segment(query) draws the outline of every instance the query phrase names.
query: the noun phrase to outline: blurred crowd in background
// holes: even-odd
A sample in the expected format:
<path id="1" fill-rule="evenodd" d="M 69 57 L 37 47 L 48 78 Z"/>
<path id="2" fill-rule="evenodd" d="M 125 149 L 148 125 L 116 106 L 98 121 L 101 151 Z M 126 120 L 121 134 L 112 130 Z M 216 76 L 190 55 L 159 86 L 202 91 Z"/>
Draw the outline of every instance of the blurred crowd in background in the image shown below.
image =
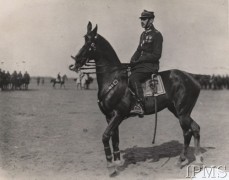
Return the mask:
<path id="1" fill-rule="evenodd" d="M 201 89 L 210 90 L 218 90 L 229 89 L 229 76 L 227 75 L 216 75 L 212 74 L 214 75 L 194 75 L 196 80 L 198 81 L 201 87 Z"/>
<path id="2" fill-rule="evenodd" d="M 11 73 L 0 68 L 0 88 L 2 91 L 7 90 L 27 90 L 31 80 L 31 78 L 28 72 L 26 71 L 22 74 L 21 70 L 17 72 L 16 70 Z M 193 74 L 194 78 L 198 81 L 201 87 L 201 89 L 206 90 L 218 90 L 229 89 L 229 75 L 211 75 Z M 78 73 L 74 79 L 72 79 L 76 82 L 77 89 L 89 89 L 89 85 L 93 82 L 93 78 L 90 75 L 90 73 Z M 45 81 L 45 77 L 36 77 L 37 85 L 41 84 L 43 85 Z"/>
<path id="3" fill-rule="evenodd" d="M 16 70 L 11 73 L 8 71 L 7 71 L 0 69 L 0 89 L 3 90 L 23 90 L 21 89 L 27 90 L 30 82 L 30 76 L 26 70 L 23 75 L 21 71 L 19 71 L 17 72 Z"/>

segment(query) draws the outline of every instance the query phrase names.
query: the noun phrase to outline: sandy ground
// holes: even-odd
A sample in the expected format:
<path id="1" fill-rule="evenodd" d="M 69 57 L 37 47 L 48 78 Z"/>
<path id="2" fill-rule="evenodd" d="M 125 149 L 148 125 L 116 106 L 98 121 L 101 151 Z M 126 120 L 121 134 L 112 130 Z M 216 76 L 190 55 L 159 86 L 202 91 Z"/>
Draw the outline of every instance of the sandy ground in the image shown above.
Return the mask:
<path id="1" fill-rule="evenodd" d="M 182 148 L 183 138 L 182 131 L 177 119 L 166 109 L 158 114 L 158 127 L 157 131 L 156 144 L 152 145 L 151 142 L 153 137 L 154 115 L 148 116 L 142 119 L 136 118 L 130 118 L 124 121 L 120 127 L 120 147 L 124 164 L 119 170 L 118 176 L 111 178 L 108 175 L 102 141 L 102 135 L 106 125 L 105 119 L 97 105 L 97 90 L 77 90 L 73 81 L 69 81 L 65 89 L 53 89 L 48 82 L 43 86 L 38 87 L 35 83 L 31 84 L 29 91 L 0 92 L 0 168 L 0 180 L 8 180 L 12 179 L 23 180 L 34 180 L 65 179 L 70 180 L 93 179 L 134 179 L 138 180 L 147 179 L 184 179 L 187 174 L 187 167 L 181 169 L 175 166 L 175 164 Z M 228 119 L 229 111 L 229 91 L 223 90 L 221 91 L 202 91 L 198 101 L 193 111 L 192 116 L 201 127 L 201 150 L 203 154 L 205 165 L 224 165 L 229 169 L 229 124 Z M 191 163 L 193 160 L 193 141 L 192 139 L 189 156 Z"/>

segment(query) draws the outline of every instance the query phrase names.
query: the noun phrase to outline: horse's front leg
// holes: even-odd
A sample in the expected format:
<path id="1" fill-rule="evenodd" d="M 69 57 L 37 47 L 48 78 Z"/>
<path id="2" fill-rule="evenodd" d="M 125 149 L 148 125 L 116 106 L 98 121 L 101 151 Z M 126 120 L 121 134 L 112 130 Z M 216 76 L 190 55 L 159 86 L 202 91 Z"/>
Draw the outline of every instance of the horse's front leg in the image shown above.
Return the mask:
<path id="1" fill-rule="evenodd" d="M 119 131 L 118 127 L 114 129 L 112 137 L 112 143 L 113 151 L 114 161 L 116 161 L 120 160 L 120 156 L 119 143 Z"/>
<path id="2" fill-rule="evenodd" d="M 119 148 L 119 129 L 117 126 L 117 129 L 116 127 L 112 136 L 112 142 L 113 152 L 114 162 L 115 166 L 119 167 L 123 165 L 125 163 L 123 162 L 125 161 L 121 160 L 121 156 Z"/>
<path id="3" fill-rule="evenodd" d="M 108 125 L 104 133 L 103 134 L 102 140 L 106 157 L 107 163 L 107 167 L 109 171 L 110 176 L 113 176 L 117 174 L 117 172 L 115 164 L 112 163 L 112 153 L 111 148 L 109 143 L 111 136 L 112 138 L 112 144 L 114 152 L 114 160 L 116 161 L 120 161 L 119 141 L 119 134 L 118 127 L 122 121 L 123 118 L 122 117 L 118 115 L 117 111 L 114 111 L 113 115 L 111 118 L 107 118 Z"/>

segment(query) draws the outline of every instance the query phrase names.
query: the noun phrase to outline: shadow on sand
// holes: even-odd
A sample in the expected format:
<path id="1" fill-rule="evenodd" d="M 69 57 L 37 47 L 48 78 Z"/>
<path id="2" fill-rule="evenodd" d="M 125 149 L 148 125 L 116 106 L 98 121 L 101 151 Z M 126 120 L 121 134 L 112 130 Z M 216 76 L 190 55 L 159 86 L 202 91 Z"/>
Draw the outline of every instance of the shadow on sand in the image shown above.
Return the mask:
<path id="1" fill-rule="evenodd" d="M 131 164 L 135 164 L 138 162 L 145 162 L 146 160 L 149 162 L 156 162 L 160 160 L 160 158 L 170 158 L 179 156 L 182 150 L 183 144 L 177 141 L 170 141 L 157 146 L 149 147 L 138 147 L 128 148 L 122 151 L 123 155 L 124 163 L 121 169 L 123 169 L 123 170 Z M 194 147 L 190 147 L 188 150 L 187 157 L 189 162 L 188 163 L 188 164 L 192 163 L 195 159 L 194 154 Z M 205 148 L 201 148 L 201 152 L 204 153 L 207 151 Z"/>

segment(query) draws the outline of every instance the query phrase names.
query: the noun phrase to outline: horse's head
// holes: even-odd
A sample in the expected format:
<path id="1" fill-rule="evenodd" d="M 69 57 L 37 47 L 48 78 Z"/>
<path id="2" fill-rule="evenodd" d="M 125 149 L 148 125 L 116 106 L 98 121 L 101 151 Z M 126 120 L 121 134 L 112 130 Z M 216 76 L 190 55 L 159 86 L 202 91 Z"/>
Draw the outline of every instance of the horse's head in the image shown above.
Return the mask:
<path id="1" fill-rule="evenodd" d="M 92 25 L 90 21 L 87 26 L 87 34 L 83 37 L 85 37 L 85 43 L 81 49 L 80 49 L 78 53 L 75 57 L 71 56 L 75 61 L 75 63 L 74 65 L 70 65 L 69 68 L 70 70 L 77 71 L 90 60 L 94 59 L 94 55 L 96 51 L 96 47 L 97 31 L 97 25 L 92 31 Z"/>

